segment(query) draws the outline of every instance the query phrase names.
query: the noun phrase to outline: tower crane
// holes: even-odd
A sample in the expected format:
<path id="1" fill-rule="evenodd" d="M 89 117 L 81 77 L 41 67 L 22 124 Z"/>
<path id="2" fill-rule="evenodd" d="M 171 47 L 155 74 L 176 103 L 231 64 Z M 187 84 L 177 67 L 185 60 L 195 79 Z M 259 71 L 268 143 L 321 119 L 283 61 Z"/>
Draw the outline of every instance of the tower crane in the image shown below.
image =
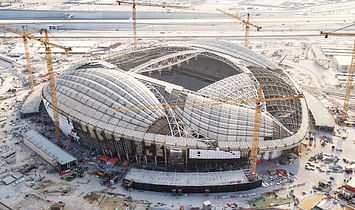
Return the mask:
<path id="1" fill-rule="evenodd" d="M 32 93 L 34 90 L 34 84 L 32 76 L 32 66 L 31 64 L 29 51 L 28 44 L 28 39 L 24 36 L 17 36 L 15 37 L 11 37 L 7 39 L 5 39 L 1 42 L 0 43 L 4 43 L 4 42 L 12 40 L 18 38 L 23 38 L 24 45 L 25 51 L 26 60 L 27 68 L 29 75 L 30 89 Z M 41 33 L 42 31 L 42 29 L 36 31 L 30 32 L 32 33 L 27 33 L 24 26 L 22 26 L 23 32 L 23 33 L 30 34 L 36 33 L 39 32 Z"/>
<path id="2" fill-rule="evenodd" d="M 132 2 L 124 1 L 119 1 L 119 0 L 116 2 L 120 5 L 123 4 L 132 5 L 132 12 L 133 30 L 133 36 L 134 46 L 134 50 L 137 50 L 137 46 L 136 31 L 136 7 L 137 5 L 142 6 L 156 7 L 167 8 L 184 9 L 191 9 L 191 8 L 183 6 L 179 6 L 162 4 L 143 3 L 138 2 L 137 1 L 137 4 L 135 0 L 132 0 Z"/>
<path id="3" fill-rule="evenodd" d="M 263 28 L 261 27 L 251 23 L 250 20 L 250 15 L 248 12 L 247 16 L 247 20 L 245 20 L 237 16 L 226 12 L 220 9 L 215 9 L 218 11 L 226 15 L 236 19 L 240 21 L 244 24 L 245 24 L 245 34 L 244 47 L 248 48 L 248 39 L 250 27 L 251 26 L 255 27 L 258 30 L 256 31 L 261 31 L 259 30 Z"/>
<path id="4" fill-rule="evenodd" d="M 344 102 L 343 110 L 341 119 L 339 120 L 339 124 L 344 125 L 346 120 L 347 120 L 347 113 L 348 111 L 350 98 L 353 80 L 355 69 L 355 40 L 354 42 L 352 54 L 351 64 L 350 65 L 350 69 L 346 85 L 346 92 Z M 325 35 L 325 38 L 328 38 L 328 36 L 355 36 L 355 33 L 351 33 L 331 32 L 325 32 L 321 31 L 320 33 L 321 35 Z"/>
<path id="5" fill-rule="evenodd" d="M 57 101 L 56 95 L 55 84 L 53 68 L 52 62 L 51 47 L 54 47 L 62 49 L 68 54 L 72 49 L 70 47 L 66 47 L 62 46 L 49 42 L 48 33 L 49 32 L 45 29 L 40 30 L 45 33 L 45 38 L 41 38 L 34 36 L 30 34 L 19 31 L 0 25 L 0 28 L 7 31 L 17 34 L 21 36 L 25 39 L 29 39 L 41 42 L 45 47 L 46 58 L 47 64 L 47 68 L 50 81 L 50 90 L 53 114 L 53 118 L 55 129 L 57 145 L 60 146 L 62 145 L 61 140 L 61 136 L 59 122 L 58 106 Z"/>
<path id="6" fill-rule="evenodd" d="M 253 99 L 247 99 L 241 100 L 241 99 L 222 101 L 217 100 L 205 102 L 188 103 L 182 104 L 177 103 L 165 104 L 154 104 L 146 106 L 137 106 L 113 107 L 110 111 L 117 111 L 122 112 L 144 110 L 150 110 L 174 108 L 195 107 L 202 106 L 200 107 L 207 106 L 214 106 L 226 104 L 237 104 L 256 103 L 255 113 L 254 118 L 254 126 L 253 139 L 252 146 L 250 154 L 251 154 L 249 181 L 255 181 L 257 177 L 256 176 L 256 165 L 259 148 L 260 127 L 262 108 L 262 103 L 269 102 L 277 101 L 292 100 L 304 98 L 304 95 L 292 96 L 286 96 L 278 98 L 270 98 L 266 99 L 262 98 L 263 94 L 262 88 L 261 84 L 258 89 L 258 95 L 257 99 L 251 98 Z"/>

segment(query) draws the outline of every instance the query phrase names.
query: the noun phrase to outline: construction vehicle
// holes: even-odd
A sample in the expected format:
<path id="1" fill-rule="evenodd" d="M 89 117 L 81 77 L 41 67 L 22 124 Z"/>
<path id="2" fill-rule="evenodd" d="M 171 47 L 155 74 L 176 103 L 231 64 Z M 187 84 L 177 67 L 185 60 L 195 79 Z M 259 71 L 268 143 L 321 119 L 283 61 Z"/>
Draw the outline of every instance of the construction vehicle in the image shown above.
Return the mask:
<path id="1" fill-rule="evenodd" d="M 17 34 L 21 36 L 25 39 L 27 40 L 28 39 L 38 41 L 42 43 L 45 47 L 46 58 L 47 64 L 47 69 L 50 81 L 50 86 L 51 102 L 53 113 L 53 119 L 55 127 L 56 139 L 57 145 L 60 146 L 62 145 L 61 140 L 61 133 L 59 123 L 59 118 L 57 101 L 56 94 L 54 75 L 52 62 L 51 47 L 54 47 L 62 49 L 68 54 L 72 49 L 67 47 L 62 46 L 49 42 L 48 33 L 48 32 L 45 28 L 39 31 L 44 32 L 45 36 L 44 40 L 43 38 L 36 37 L 30 34 L 18 31 L 4 26 L 0 25 L 0 28 L 7 31 Z"/>
<path id="2" fill-rule="evenodd" d="M 96 171 L 95 174 L 102 177 L 106 176 L 106 174 L 104 172 L 100 171 Z"/>
<path id="3" fill-rule="evenodd" d="M 249 178 L 250 181 L 255 181 L 257 177 L 256 176 L 256 169 L 257 159 L 259 148 L 258 146 L 259 144 L 260 127 L 262 108 L 262 104 L 266 102 L 279 101 L 288 100 L 292 100 L 304 98 L 304 95 L 286 97 L 286 96 L 279 98 L 274 98 L 262 99 L 263 94 L 262 87 L 261 84 L 258 89 L 258 97 L 256 100 L 255 98 L 242 100 L 236 99 L 238 100 L 228 100 L 226 101 L 214 100 L 206 102 L 189 103 L 181 104 L 177 103 L 167 104 L 154 104 L 147 106 L 137 106 L 115 107 L 110 111 L 117 111 L 122 112 L 144 110 L 150 110 L 161 109 L 190 107 L 205 106 L 211 106 L 227 104 L 237 104 L 256 103 L 254 122 L 254 130 L 252 146 L 251 151 L 250 171 Z"/>
<path id="4" fill-rule="evenodd" d="M 132 0 L 132 2 L 122 1 L 118 1 L 116 2 L 120 5 L 123 4 L 132 5 L 132 12 L 133 30 L 133 34 L 134 48 L 135 52 L 137 50 L 137 46 L 136 29 L 136 6 L 145 6 L 154 7 L 167 8 L 184 9 L 191 9 L 190 7 L 180 6 L 170 5 L 164 4 L 160 4 L 142 3 L 136 3 L 135 0 Z"/>
<path id="5" fill-rule="evenodd" d="M 247 16 L 247 20 L 245 20 L 237 16 L 226 12 L 220 9 L 215 9 L 220 12 L 221 12 L 226 15 L 236 19 L 240 21 L 244 24 L 245 24 L 245 34 L 244 47 L 248 48 L 248 39 L 250 27 L 251 26 L 255 27 L 258 30 L 256 31 L 260 31 L 263 28 L 254 24 L 250 23 L 250 15 L 248 12 Z"/>
<path id="6" fill-rule="evenodd" d="M 343 110 L 342 115 L 340 119 L 338 119 L 338 124 L 343 125 L 345 125 L 346 120 L 347 122 L 348 115 L 348 111 L 350 98 L 353 80 L 355 68 L 355 40 L 354 42 L 352 54 L 352 57 L 350 67 L 350 69 L 346 85 L 346 92 L 344 102 Z M 325 38 L 328 38 L 328 36 L 355 36 L 355 33 L 351 33 L 331 32 L 325 32 L 321 31 L 320 33 L 321 35 L 325 35 Z M 348 27 L 344 27 L 340 29 L 343 29 Z"/>

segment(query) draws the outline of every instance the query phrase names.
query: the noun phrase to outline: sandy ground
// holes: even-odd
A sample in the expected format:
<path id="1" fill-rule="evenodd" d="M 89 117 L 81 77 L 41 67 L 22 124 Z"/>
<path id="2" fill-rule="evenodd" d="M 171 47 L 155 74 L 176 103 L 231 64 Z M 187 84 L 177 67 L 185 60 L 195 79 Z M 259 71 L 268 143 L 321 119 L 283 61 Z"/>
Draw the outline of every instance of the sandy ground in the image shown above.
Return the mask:
<path id="1" fill-rule="evenodd" d="M 36 190 L 30 187 L 31 181 L 25 181 L 15 186 L 11 185 L 0 185 L 0 201 L 16 209 L 45 209 L 54 202 L 63 201 L 66 205 L 65 209 L 103 209 L 124 208 L 125 202 L 133 208 L 144 208 L 145 203 L 150 202 L 154 204 L 163 203 L 169 208 L 176 209 L 181 205 L 190 206 L 202 206 L 202 202 L 208 200 L 212 201 L 216 209 L 220 209 L 228 203 L 238 202 L 239 206 L 249 207 L 247 200 L 282 187 L 286 189 L 279 192 L 280 196 L 287 196 L 290 186 L 306 183 L 303 187 L 294 188 L 295 194 L 302 202 L 314 195 L 312 188 L 320 180 L 328 180 L 330 175 L 335 178 L 334 188 L 344 185 L 344 179 L 348 179 L 349 175 L 339 174 L 329 174 L 305 170 L 304 166 L 309 157 L 320 152 L 337 155 L 340 159 L 344 158 L 354 160 L 353 150 L 354 152 L 355 129 L 349 129 L 349 136 L 346 141 L 333 136 L 335 144 L 344 152 L 332 152 L 330 143 L 322 148 L 318 139 L 316 146 L 302 152 L 300 158 L 290 165 L 276 165 L 274 161 L 266 161 L 257 166 L 259 174 L 271 169 L 283 168 L 296 174 L 296 178 L 294 183 L 283 186 L 276 186 L 241 192 L 212 194 L 208 196 L 200 194 L 186 194 L 182 196 L 174 196 L 169 193 L 148 192 L 136 190 L 128 191 L 122 188 L 117 184 L 110 188 L 100 185 L 100 179 L 93 175 L 87 174 L 82 178 L 67 182 L 59 179 L 57 174 L 48 174 L 47 172 L 50 168 L 47 164 L 22 144 L 15 144 L 20 138 L 11 137 L 7 131 L 13 132 L 28 128 L 39 130 L 43 129 L 42 125 L 20 119 L 16 122 L 19 115 L 17 108 L 11 109 L 12 106 L 16 106 L 16 98 L 22 98 L 28 94 L 27 90 L 21 91 L 15 96 L 5 93 L 9 89 L 17 86 L 22 88 L 22 81 L 26 78 L 26 74 L 18 76 L 22 71 L 26 70 L 23 53 L 17 60 L 22 64 L 11 69 L 4 69 L 0 67 L 1 75 L 6 80 L 0 88 L 0 96 L 9 95 L 10 99 L 0 100 L 0 107 L 10 117 L 0 130 L 1 139 L 0 148 L 8 148 L 16 150 L 16 164 L 1 166 L 1 170 L 15 171 L 23 167 L 25 163 L 33 162 L 40 167 L 25 176 L 26 179 L 37 174 L 46 177 L 42 180 L 44 187 Z M 309 58 L 305 59 L 303 43 L 324 44 L 334 45 L 352 43 L 348 40 L 336 38 L 326 40 L 322 37 L 314 37 L 300 38 L 286 37 L 282 39 L 273 37 L 267 38 L 250 38 L 250 47 L 278 63 L 284 55 L 288 54 L 284 62 L 287 66 L 282 67 L 289 73 L 298 85 L 309 87 L 320 90 L 334 87 L 337 82 L 334 76 L 336 71 L 333 65 L 328 69 L 317 66 L 311 61 L 312 55 L 311 51 L 308 52 Z M 317 17 L 308 23 L 307 9 L 297 5 L 300 9 L 296 11 L 298 19 L 283 20 L 291 23 L 287 26 L 287 31 L 282 30 L 282 23 L 274 22 L 284 16 L 272 14 L 271 10 L 287 11 L 293 10 L 282 5 L 286 1 L 263 1 L 259 0 L 239 5 L 227 0 L 219 1 L 217 6 L 213 1 L 208 1 L 194 4 L 202 12 L 215 12 L 216 7 L 224 9 L 236 14 L 247 11 L 251 7 L 254 12 L 262 12 L 269 11 L 268 15 L 252 18 L 258 23 L 265 24 L 267 33 L 288 34 L 302 33 L 317 28 L 313 33 L 319 33 L 318 28 L 328 29 L 328 25 L 324 23 L 324 16 L 317 13 Z M 230 36 L 238 34 L 242 37 L 232 39 L 224 37 L 230 41 L 242 44 L 244 31 L 242 25 L 227 18 L 212 23 L 208 20 L 188 20 L 189 27 L 153 25 L 159 23 L 159 20 L 151 24 L 138 29 L 138 36 L 151 36 L 166 36 L 198 35 L 211 34 Z M 85 44 L 85 38 L 82 39 L 79 47 L 94 48 L 101 44 L 114 43 L 118 41 L 126 44 L 130 42 L 131 30 L 121 32 L 97 32 L 89 31 L 61 32 L 53 33 L 55 37 L 62 35 L 68 37 L 73 41 L 86 34 L 107 36 L 116 33 L 129 39 L 113 39 L 93 38 Z M 45 1 L 23 0 L 24 6 L 16 3 L 12 8 L 33 9 L 41 9 L 94 10 L 99 8 L 91 5 L 63 5 L 61 0 L 49 6 L 54 1 Z M 332 27 L 348 20 L 346 16 L 353 18 L 354 13 L 348 11 L 355 8 L 355 3 L 345 2 L 338 5 L 337 13 L 332 18 Z M 83 55 L 53 55 L 57 61 L 53 67 L 58 71 L 62 71 L 74 62 L 83 59 Z M 33 60 L 34 72 L 46 71 L 44 55 L 33 54 Z M 123 196 L 110 196 L 106 194 L 98 193 L 88 199 L 83 199 L 89 192 L 98 192 L 102 190 L 125 195 Z M 23 49 L 23 42 L 19 41 L 13 41 L 14 45 L 9 45 L 10 51 L 16 48 Z M 321 5 L 316 8 L 326 14 L 333 10 L 325 5 Z M 116 7 L 108 6 L 100 6 L 100 10 L 116 10 Z M 217 24 L 219 31 L 215 31 L 209 23 Z M 299 27 L 300 31 L 289 31 L 293 27 Z M 129 7 L 119 8 L 123 11 L 130 11 Z M 280 208 L 292 209 L 292 206 L 285 205 Z M 257 7 L 256 4 L 269 4 L 268 7 L 261 6 Z M 317 133 L 316 138 L 329 134 Z M 126 197 L 130 197 L 137 201 L 131 202 Z M 281 49 L 280 55 L 272 55 Z M 0 50 L 4 50 L 5 46 L 0 44 Z M 200 23 L 199 27 L 195 27 L 196 22 Z M 11 125 L 11 121 L 15 121 L 16 125 Z M 34 44 L 37 50 L 39 45 Z M 155 9 L 156 12 L 163 9 Z M 68 191 L 65 195 L 62 191 Z M 65 43 L 64 39 L 59 41 Z M 256 34 L 255 30 L 251 34 Z M 147 41 L 143 39 L 139 42 Z M 293 61 L 297 57 L 297 62 Z M 70 46 L 69 42 L 65 44 Z M 288 46 L 290 42 L 292 46 Z"/>
<path id="2" fill-rule="evenodd" d="M 321 194 L 316 194 L 305 200 L 298 206 L 301 208 L 307 210 L 309 210 L 325 196 Z"/>
<path id="3" fill-rule="evenodd" d="M 30 150 L 25 146 L 21 144 L 14 144 L 16 140 L 8 135 L 2 134 L 5 144 L 17 151 L 16 156 L 17 161 L 15 165 L 6 166 L 7 170 L 15 170 L 20 168 L 26 163 L 31 162 L 35 162 L 39 167 L 36 172 L 32 171 L 28 176 L 39 174 L 46 177 L 43 179 L 44 187 L 40 189 L 36 190 L 30 187 L 28 182 L 24 182 L 17 185 L 0 186 L 0 201 L 19 209 L 35 209 L 40 206 L 44 208 L 54 202 L 61 201 L 65 203 L 67 209 L 76 209 L 85 207 L 85 209 L 108 209 L 104 206 L 121 205 L 123 198 L 113 198 L 105 197 L 101 194 L 90 202 L 83 197 L 90 192 L 97 192 L 102 190 L 122 194 L 126 197 L 130 196 L 134 200 L 141 200 L 147 202 L 152 202 L 153 204 L 164 203 L 171 208 L 175 208 L 181 204 L 188 206 L 200 206 L 204 201 L 208 200 L 212 201 L 217 209 L 221 208 L 228 203 L 238 202 L 243 208 L 249 206 L 247 202 L 250 198 L 255 197 L 265 192 L 269 192 L 282 187 L 288 188 L 288 185 L 263 188 L 243 192 L 212 194 L 208 196 L 197 194 L 186 194 L 182 196 L 174 196 L 169 193 L 161 193 L 140 191 L 136 190 L 128 191 L 115 184 L 114 189 L 109 189 L 101 185 L 97 177 L 86 173 L 83 178 L 75 179 L 69 183 L 58 179 L 58 174 L 48 174 L 46 171 L 50 169 L 46 163 L 37 156 L 32 156 Z M 305 171 L 304 166 L 309 157 L 321 151 L 328 154 L 334 154 L 341 158 L 353 159 L 354 144 L 355 130 L 350 128 L 349 138 L 346 141 L 333 136 L 334 141 L 338 148 L 343 149 L 343 152 L 333 152 L 329 144 L 324 147 L 320 146 L 319 139 L 316 145 L 309 150 L 305 150 L 301 155 L 301 158 L 297 159 L 293 165 L 277 165 L 272 161 L 266 161 L 257 167 L 260 174 L 266 170 L 282 168 L 295 173 L 297 179 L 291 185 L 306 183 L 306 185 L 295 189 L 295 194 L 302 201 L 308 197 L 313 186 L 320 180 L 325 180 L 329 179 L 329 174 L 312 171 Z M 18 120 L 16 127 L 30 127 L 39 130 L 43 129 L 41 125 L 31 123 L 26 120 Z M 342 174 L 331 174 L 336 180 L 336 186 L 340 186 L 344 184 L 343 179 L 347 177 Z M 7 124 L 1 131 L 13 129 L 14 126 Z M 10 114 L 9 121 L 15 119 L 18 114 Z M 330 135 L 323 133 L 315 133 L 317 139 L 323 135 Z M 286 196 L 288 191 L 281 191 L 279 195 Z M 8 103 L 14 103 L 13 99 L 8 99 Z M 64 190 L 70 191 L 64 195 L 62 192 Z M 249 195 L 255 192 L 254 196 Z M 306 195 L 301 194 L 306 191 Z M 4 103 L 0 104 L 5 107 Z M 26 95 L 26 92 L 21 93 Z"/>

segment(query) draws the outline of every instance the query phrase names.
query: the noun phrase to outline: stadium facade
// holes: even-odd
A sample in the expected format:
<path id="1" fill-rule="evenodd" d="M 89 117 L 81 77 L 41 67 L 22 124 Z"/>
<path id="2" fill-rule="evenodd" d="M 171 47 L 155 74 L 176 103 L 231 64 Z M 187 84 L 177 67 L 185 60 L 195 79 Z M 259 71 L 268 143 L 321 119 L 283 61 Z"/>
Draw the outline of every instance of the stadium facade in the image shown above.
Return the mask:
<path id="1" fill-rule="evenodd" d="M 237 104 L 229 101 L 257 98 L 257 89 L 262 86 L 264 99 L 301 95 L 300 91 L 284 71 L 263 57 L 238 45 L 219 41 L 198 41 L 183 43 L 173 43 L 146 48 L 134 52 L 127 51 L 98 60 L 80 62 L 56 77 L 56 86 L 61 129 L 65 135 L 73 135 L 79 143 L 94 149 L 100 153 L 136 162 L 137 166 L 158 168 L 176 171 L 215 171 L 243 167 L 248 163 L 253 136 L 255 103 Z M 305 99 L 296 99 L 263 103 L 259 146 L 261 159 L 272 159 L 297 147 L 307 134 L 308 126 L 308 111 Z M 52 118 L 51 98 L 48 84 L 42 91 L 42 98 L 48 113 Z M 221 102 L 214 105 L 206 105 L 214 102 Z"/>

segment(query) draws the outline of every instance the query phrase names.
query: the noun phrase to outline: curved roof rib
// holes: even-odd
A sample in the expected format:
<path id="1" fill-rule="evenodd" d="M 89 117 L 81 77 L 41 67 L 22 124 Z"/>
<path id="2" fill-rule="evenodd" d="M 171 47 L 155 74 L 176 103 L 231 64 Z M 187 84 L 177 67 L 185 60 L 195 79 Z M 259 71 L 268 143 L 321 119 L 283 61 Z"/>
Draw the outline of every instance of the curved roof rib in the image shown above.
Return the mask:
<path id="1" fill-rule="evenodd" d="M 243 105 L 227 104 L 208 106 L 166 107 L 161 104 L 179 103 L 178 104 L 210 102 L 214 100 L 224 101 L 257 98 L 256 88 L 262 85 L 264 98 L 272 98 L 297 95 L 299 91 L 285 73 L 274 64 L 263 57 L 249 50 L 237 45 L 219 41 L 199 41 L 166 46 L 162 46 L 141 50 L 136 54 L 129 52 L 109 58 L 102 62 L 82 61 L 56 77 L 56 86 L 59 110 L 61 114 L 86 126 L 134 140 L 152 142 L 169 146 L 197 148 L 207 149 L 212 147 L 203 140 L 212 141 L 220 148 L 226 150 L 251 150 L 254 129 L 254 112 L 255 104 L 251 103 Z M 295 100 L 271 102 L 266 103 L 262 114 L 259 147 L 261 151 L 280 150 L 292 148 L 301 142 L 307 134 L 308 124 L 308 115 L 307 108 L 304 98 Z M 208 74 L 214 76 L 215 80 L 204 83 L 198 87 L 193 83 L 195 89 L 185 89 L 185 84 L 174 83 L 174 79 L 189 79 L 194 76 L 194 81 L 201 82 L 199 78 Z M 143 73 L 168 69 L 175 66 L 171 71 L 163 71 L 171 80 L 154 77 L 154 73 L 148 75 Z M 42 89 L 42 99 L 50 106 L 51 98 L 48 84 Z M 181 64 L 185 68 L 179 72 L 174 68 Z M 144 109 L 127 110 L 127 107 L 141 107 Z M 125 67 L 126 71 L 117 68 L 110 64 Z M 177 78 L 177 73 L 181 73 L 184 77 Z M 163 125 L 163 130 L 153 127 Z"/>

